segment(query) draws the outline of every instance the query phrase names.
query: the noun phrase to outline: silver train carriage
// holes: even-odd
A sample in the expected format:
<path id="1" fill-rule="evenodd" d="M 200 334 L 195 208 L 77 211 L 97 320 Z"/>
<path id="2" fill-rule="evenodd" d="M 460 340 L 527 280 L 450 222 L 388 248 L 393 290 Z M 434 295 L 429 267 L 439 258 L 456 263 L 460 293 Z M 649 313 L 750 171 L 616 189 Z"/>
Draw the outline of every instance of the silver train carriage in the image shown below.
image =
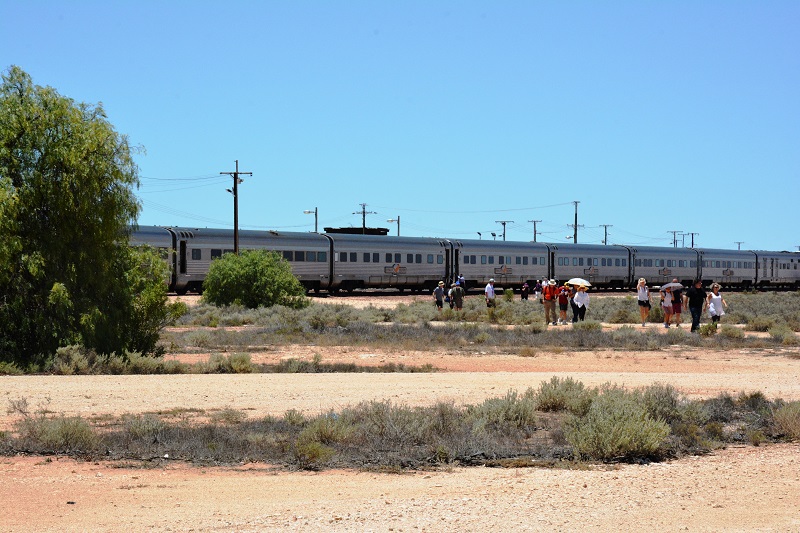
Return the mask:
<path id="1" fill-rule="evenodd" d="M 800 253 L 641 246 L 549 243 L 402 237 L 343 234 L 240 230 L 239 236 L 240 249 L 264 249 L 278 251 L 291 265 L 294 273 L 308 291 L 330 291 L 381 288 L 419 291 L 432 289 L 440 280 L 449 284 L 463 274 L 468 288 L 482 287 L 493 277 L 499 289 L 516 288 L 544 279 L 555 279 L 562 282 L 574 277 L 584 278 L 598 288 L 634 288 L 639 277 L 647 279 L 649 285 L 659 285 L 677 279 L 686 286 L 698 278 L 706 285 L 716 281 L 727 288 L 800 289 Z M 188 291 L 200 292 L 211 261 L 233 250 L 233 231 L 228 229 L 190 228 L 146 226 L 131 233 L 130 244 L 149 244 L 163 250 L 171 268 L 170 290 L 182 294 Z"/>

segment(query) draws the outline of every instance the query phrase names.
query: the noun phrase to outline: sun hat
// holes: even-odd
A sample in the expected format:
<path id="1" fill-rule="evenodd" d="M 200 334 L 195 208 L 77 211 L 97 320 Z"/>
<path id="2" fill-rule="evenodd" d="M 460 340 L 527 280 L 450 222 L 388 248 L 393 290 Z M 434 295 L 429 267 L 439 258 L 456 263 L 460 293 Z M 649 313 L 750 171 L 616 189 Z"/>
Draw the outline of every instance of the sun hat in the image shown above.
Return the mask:
<path id="1" fill-rule="evenodd" d="M 641 283 L 646 283 L 646 279 L 644 277 L 640 277 L 642 278 L 639 278 L 638 282 Z"/>
<path id="2" fill-rule="evenodd" d="M 443 281 L 439 281 L 438 285 L 439 284 L 441 286 L 445 285 L 444 284 L 444 283 Z"/>
<path id="3" fill-rule="evenodd" d="M 556 285 L 556 281 L 552 279 L 548 281 L 548 284 L 554 286 Z"/>
<path id="4" fill-rule="evenodd" d="M 494 282 L 495 281 L 494 278 L 490 278 L 489 282 Z"/>

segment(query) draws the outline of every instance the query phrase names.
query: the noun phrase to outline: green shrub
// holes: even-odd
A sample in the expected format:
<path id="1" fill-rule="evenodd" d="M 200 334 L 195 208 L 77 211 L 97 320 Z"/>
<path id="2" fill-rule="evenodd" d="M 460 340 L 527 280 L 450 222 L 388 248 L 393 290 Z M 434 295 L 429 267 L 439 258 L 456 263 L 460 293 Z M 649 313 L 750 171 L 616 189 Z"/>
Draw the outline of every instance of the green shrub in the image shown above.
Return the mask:
<path id="1" fill-rule="evenodd" d="M 482 403 L 468 410 L 470 417 L 475 420 L 479 420 L 484 424 L 497 428 L 510 426 L 516 429 L 530 429 L 536 425 L 536 403 L 533 390 L 529 388 L 524 395 L 519 396 L 516 391 L 509 391 L 503 398 L 488 398 Z"/>
<path id="2" fill-rule="evenodd" d="M 649 416 L 644 408 L 633 395 L 617 388 L 605 388 L 593 402 L 586 415 L 582 417 L 573 417 L 565 424 L 565 437 L 572 446 L 576 457 L 583 459 L 605 461 L 627 461 L 639 459 L 653 459 L 662 457 L 666 452 L 667 437 L 670 433 L 670 428 L 665 422 L 656 420 Z"/>
<path id="3" fill-rule="evenodd" d="M 267 307 L 278 305 L 298 309 L 308 306 L 310 302 L 305 296 L 305 289 L 292 273 L 291 266 L 277 252 L 262 250 L 246 250 L 238 254 L 226 254 L 212 262 L 204 282 L 204 300 L 217 306 L 238 303 L 248 308 Z"/>
<path id="4" fill-rule="evenodd" d="M 553 376 L 550 381 L 541 383 L 535 397 L 537 409 L 541 411 L 568 411 L 576 415 L 581 416 L 588 412 L 593 400 L 596 396 L 596 391 L 585 390 L 583 383 L 576 381 L 571 377 L 561 378 Z"/>
<path id="5" fill-rule="evenodd" d="M 730 339 L 741 339 L 745 338 L 745 334 L 741 329 L 731 325 L 723 324 L 720 329 L 720 336 Z"/>
<path id="6" fill-rule="evenodd" d="M 162 419 L 150 414 L 143 415 L 128 415 L 124 416 L 122 421 L 123 429 L 129 440 L 141 440 L 147 442 L 158 440 L 159 436 L 165 431 L 167 425 Z"/>
<path id="7" fill-rule="evenodd" d="M 784 405 L 775 410 L 773 414 L 773 418 L 776 429 L 779 433 L 784 435 L 791 440 L 796 440 L 800 439 L 800 402 L 796 401 Z"/>
<path id="8" fill-rule="evenodd" d="M 298 442 L 294 449 L 294 455 L 300 467 L 304 469 L 311 470 L 320 468 L 334 456 L 335 452 L 333 449 L 317 441 L 309 441 L 305 442 Z"/>
<path id="9" fill-rule="evenodd" d="M 709 323 L 699 326 L 698 333 L 702 336 L 706 337 L 710 336 L 714 336 L 717 332 L 717 323 Z"/>
<path id="10" fill-rule="evenodd" d="M 252 373 L 254 370 L 250 354 L 246 353 L 234 353 L 229 356 L 229 362 L 231 371 L 238 374 L 247 373 Z"/>
<path id="11" fill-rule="evenodd" d="M 586 320 L 572 323 L 573 330 L 584 331 L 602 331 L 602 323 L 598 321 L 594 320 Z"/>
<path id="12" fill-rule="evenodd" d="M 680 418 L 681 414 L 680 408 L 682 399 L 678 392 L 672 385 L 657 383 L 638 390 L 633 393 L 639 396 L 643 406 L 650 417 L 656 420 L 661 420 L 670 423 Z"/>
<path id="13" fill-rule="evenodd" d="M 29 450 L 43 453 L 90 454 L 95 451 L 100 443 L 100 438 L 87 421 L 79 417 L 71 417 L 61 416 L 49 417 L 42 414 L 35 416 L 24 417 L 16 423 L 16 428 Z"/>

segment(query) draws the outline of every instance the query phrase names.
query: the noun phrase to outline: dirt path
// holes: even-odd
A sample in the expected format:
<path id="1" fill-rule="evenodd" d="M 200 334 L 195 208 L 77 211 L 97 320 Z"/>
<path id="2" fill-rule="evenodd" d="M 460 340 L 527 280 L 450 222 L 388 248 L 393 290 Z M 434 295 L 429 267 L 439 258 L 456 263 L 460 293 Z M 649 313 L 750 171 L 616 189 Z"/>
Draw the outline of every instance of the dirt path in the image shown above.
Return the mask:
<path id="1" fill-rule="evenodd" d="M 396 475 L 342 471 L 290 473 L 259 464 L 228 468 L 195 468 L 167 461 L 148 468 L 122 468 L 110 462 L 88 463 L 66 459 L 0 458 L 0 531 L 329 531 L 800 531 L 800 445 L 790 444 L 764 447 L 735 447 L 707 456 L 645 466 L 627 465 L 609 469 L 573 470 L 457 468 L 440 472 L 418 472 Z M 251 418 L 296 409 L 312 413 L 372 399 L 386 399 L 410 405 L 425 405 L 441 399 L 472 404 L 514 389 L 522 391 L 555 375 L 570 376 L 590 386 L 611 382 L 633 387 L 659 382 L 672 384 L 691 397 L 715 396 L 721 392 L 761 391 L 769 397 L 800 401 L 800 361 L 797 350 L 775 353 L 742 351 L 712 352 L 676 348 L 660 352 L 585 352 L 541 353 L 528 358 L 505 354 L 429 352 L 369 352 L 348 347 L 321 348 L 293 346 L 253 355 L 255 362 L 274 362 L 287 357 L 310 358 L 319 353 L 325 362 L 432 364 L 443 371 L 430 374 L 94 376 L 46 376 L 0 377 L 0 402 L 26 397 L 32 407 L 47 405 L 51 411 L 88 417 L 184 408 L 244 410 Z M 0 428 L 8 428 L 11 420 L 3 409 Z"/>

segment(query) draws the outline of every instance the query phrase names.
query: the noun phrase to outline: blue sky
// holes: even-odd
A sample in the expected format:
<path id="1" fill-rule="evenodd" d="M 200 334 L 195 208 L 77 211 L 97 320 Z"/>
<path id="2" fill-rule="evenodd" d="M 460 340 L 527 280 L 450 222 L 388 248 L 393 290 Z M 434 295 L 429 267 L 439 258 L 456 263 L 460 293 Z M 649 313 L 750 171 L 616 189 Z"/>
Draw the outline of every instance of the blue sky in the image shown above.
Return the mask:
<path id="1" fill-rule="evenodd" d="M 401 217 L 400 235 L 470 238 L 501 236 L 505 219 L 507 240 L 533 240 L 535 219 L 538 241 L 571 242 L 575 205 L 578 200 L 579 243 L 602 243 L 606 224 L 609 243 L 671 246 L 674 231 L 693 234 L 699 247 L 784 250 L 798 250 L 797 200 L 800 189 L 800 1 L 547 2 L 310 1 L 86 1 L 0 0 L 0 70 L 18 64 L 39 83 L 78 101 L 103 104 L 112 125 L 145 151 L 136 156 L 140 171 L 141 225 L 233 227 L 233 199 L 229 192 L 236 159 L 245 175 L 239 190 L 239 228 L 313 231 L 315 218 L 302 212 L 318 208 L 320 226 L 361 226 L 361 203 L 366 204 L 368 226 L 398 227 L 386 220 Z M 679 245 L 689 245 L 691 236 L 678 236 Z"/>

